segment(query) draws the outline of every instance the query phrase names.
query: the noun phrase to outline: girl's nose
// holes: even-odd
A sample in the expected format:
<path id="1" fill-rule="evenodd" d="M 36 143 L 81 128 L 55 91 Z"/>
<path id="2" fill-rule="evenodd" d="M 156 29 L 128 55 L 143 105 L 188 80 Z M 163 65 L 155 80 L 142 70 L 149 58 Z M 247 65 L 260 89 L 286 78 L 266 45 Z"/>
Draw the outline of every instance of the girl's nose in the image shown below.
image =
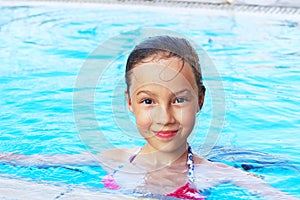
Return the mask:
<path id="1" fill-rule="evenodd" d="M 165 126 L 169 124 L 172 124 L 176 122 L 176 119 L 173 110 L 168 106 L 158 106 L 152 111 L 154 111 L 152 117 L 153 121 L 157 123 Z"/>

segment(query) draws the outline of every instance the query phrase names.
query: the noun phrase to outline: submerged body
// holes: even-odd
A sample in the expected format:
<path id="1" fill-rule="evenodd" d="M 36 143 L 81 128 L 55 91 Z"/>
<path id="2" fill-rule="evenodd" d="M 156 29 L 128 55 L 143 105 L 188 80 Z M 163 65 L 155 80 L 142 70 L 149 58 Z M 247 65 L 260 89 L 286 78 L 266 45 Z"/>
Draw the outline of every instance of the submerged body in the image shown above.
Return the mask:
<path id="1" fill-rule="evenodd" d="M 178 165 L 179 168 L 173 167 L 165 167 L 165 170 L 160 169 L 156 169 L 151 171 L 145 166 L 134 172 L 137 176 L 137 180 L 144 180 L 141 182 L 137 181 L 128 188 L 127 189 L 132 190 L 136 193 L 147 194 L 158 194 L 180 198 L 195 199 L 200 200 L 205 199 L 199 192 L 195 185 L 194 168 L 194 156 L 192 152 L 191 147 L 188 147 L 187 161 L 185 165 Z M 122 172 L 124 165 L 119 165 L 117 169 L 114 170 L 102 179 L 105 188 L 116 190 L 121 188 L 120 184 L 116 182 L 115 176 L 117 176 L 120 181 L 120 176 Z M 134 161 L 142 149 L 143 148 L 139 148 L 128 160 L 127 164 L 136 164 Z M 172 177 L 177 174 L 183 174 L 183 177 L 172 180 Z M 173 187 L 180 184 L 182 182 L 186 183 L 174 190 Z M 151 183 L 151 180 L 159 181 L 160 185 L 155 182 Z M 172 190 L 172 193 L 167 191 Z M 125 183 L 126 188 L 128 184 Z M 130 173 L 128 170 L 126 173 Z M 159 191 L 163 189 L 165 191 Z"/>
<path id="2" fill-rule="evenodd" d="M 108 173 L 108 174 L 102 181 L 107 189 L 128 191 L 139 194 L 150 195 L 160 195 L 171 196 L 184 199 L 196 199 L 200 200 L 205 199 L 205 191 L 224 183 L 231 183 L 239 187 L 244 188 L 253 195 L 257 195 L 269 199 L 297 199 L 297 198 L 290 196 L 271 186 L 261 178 L 251 173 L 220 163 L 208 161 L 207 159 L 193 154 L 194 166 L 193 182 L 190 182 L 188 172 L 189 174 L 189 167 L 186 161 L 183 157 L 168 165 L 164 166 L 154 163 L 147 162 L 147 155 L 142 153 L 138 147 L 133 149 L 115 149 L 109 150 L 97 156 Z M 134 157 L 134 161 L 130 162 L 132 157 Z"/>

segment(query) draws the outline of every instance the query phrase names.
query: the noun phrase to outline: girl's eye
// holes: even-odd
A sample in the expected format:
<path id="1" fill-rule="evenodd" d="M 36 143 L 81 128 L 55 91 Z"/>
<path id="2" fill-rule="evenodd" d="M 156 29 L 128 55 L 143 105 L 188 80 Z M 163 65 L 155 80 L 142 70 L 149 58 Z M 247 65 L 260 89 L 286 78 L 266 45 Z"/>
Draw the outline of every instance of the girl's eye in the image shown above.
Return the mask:
<path id="1" fill-rule="evenodd" d="M 154 102 L 150 99 L 144 99 L 143 98 L 142 103 L 147 104 L 152 104 Z"/>
<path id="2" fill-rule="evenodd" d="M 178 97 L 180 98 L 176 98 L 175 103 L 183 103 L 187 101 L 186 98 L 182 97 Z"/>

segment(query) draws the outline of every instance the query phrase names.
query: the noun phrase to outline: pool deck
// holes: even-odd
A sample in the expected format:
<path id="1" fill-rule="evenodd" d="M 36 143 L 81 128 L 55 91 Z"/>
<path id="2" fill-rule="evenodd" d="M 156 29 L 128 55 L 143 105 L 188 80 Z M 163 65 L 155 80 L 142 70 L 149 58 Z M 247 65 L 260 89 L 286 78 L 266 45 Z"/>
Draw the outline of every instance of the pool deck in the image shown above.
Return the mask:
<path id="1" fill-rule="evenodd" d="M 184 11 L 189 12 L 198 10 L 211 12 L 212 10 L 233 13 L 244 13 L 266 15 L 270 14 L 282 17 L 282 15 L 287 16 L 300 16 L 300 0 L 263 0 L 265 1 L 257 0 L 183 0 L 0 0 L 0 6 L 49 6 L 71 8 L 78 8 L 107 9 L 105 8 L 114 9 L 128 9 L 126 10 L 136 9 L 153 10 L 168 9 L 165 11 Z"/>
<path id="2" fill-rule="evenodd" d="M 133 4 L 160 4 L 169 5 L 173 4 L 186 5 L 191 5 L 195 6 L 197 5 L 201 6 L 209 4 L 212 5 L 216 5 L 235 6 L 260 6 L 267 7 L 296 8 L 300 8 L 300 0 L 41 0 L 0 0 L 0 4 L 2 2 L 6 3 L 11 2 L 11 3 L 16 2 L 21 2 L 25 3 L 32 2 L 40 2 L 38 3 L 47 2 L 57 2 L 72 3 L 70 2 L 79 3 L 113 3 L 122 4 L 126 3 Z"/>
<path id="3" fill-rule="evenodd" d="M 128 196 L 123 195 L 111 194 L 91 190 L 68 185 L 57 185 L 46 183 L 38 183 L 31 180 L 24 180 L 8 178 L 4 177 L 0 177 L 0 200 L 23 200 L 27 199 L 34 200 L 41 200 L 39 199 L 48 200 L 97 200 L 101 199 L 118 200 L 120 199 L 125 200 L 135 200 L 141 198 L 136 198 Z"/>
<path id="4" fill-rule="evenodd" d="M 246 5 L 261 6 L 288 7 L 299 7 L 300 9 L 300 0 L 167 0 L 170 2 L 194 2 L 206 4 L 206 3 L 213 4 L 221 4 L 240 5 Z"/>

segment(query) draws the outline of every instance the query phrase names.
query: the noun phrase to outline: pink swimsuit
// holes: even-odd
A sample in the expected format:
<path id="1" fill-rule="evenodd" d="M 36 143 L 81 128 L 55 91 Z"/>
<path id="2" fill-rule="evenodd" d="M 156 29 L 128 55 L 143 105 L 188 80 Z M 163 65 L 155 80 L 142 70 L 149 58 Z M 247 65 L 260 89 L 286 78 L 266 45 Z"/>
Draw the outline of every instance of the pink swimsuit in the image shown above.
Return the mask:
<path id="1" fill-rule="evenodd" d="M 167 196 L 179 198 L 184 199 L 200 200 L 204 200 L 205 198 L 200 194 L 198 190 L 193 187 L 192 186 L 194 182 L 194 165 L 193 154 L 191 150 L 191 147 L 189 145 L 188 150 L 188 156 L 187 160 L 188 172 L 188 182 L 184 185 L 179 188 L 175 191 L 165 195 Z M 124 166 L 120 165 L 119 167 L 110 174 L 106 175 L 102 180 L 102 184 L 103 183 L 105 188 L 109 189 L 116 190 L 120 189 L 120 186 L 115 182 L 114 175 L 118 170 Z M 138 154 L 140 150 L 128 159 L 131 164 L 135 158 Z"/>

